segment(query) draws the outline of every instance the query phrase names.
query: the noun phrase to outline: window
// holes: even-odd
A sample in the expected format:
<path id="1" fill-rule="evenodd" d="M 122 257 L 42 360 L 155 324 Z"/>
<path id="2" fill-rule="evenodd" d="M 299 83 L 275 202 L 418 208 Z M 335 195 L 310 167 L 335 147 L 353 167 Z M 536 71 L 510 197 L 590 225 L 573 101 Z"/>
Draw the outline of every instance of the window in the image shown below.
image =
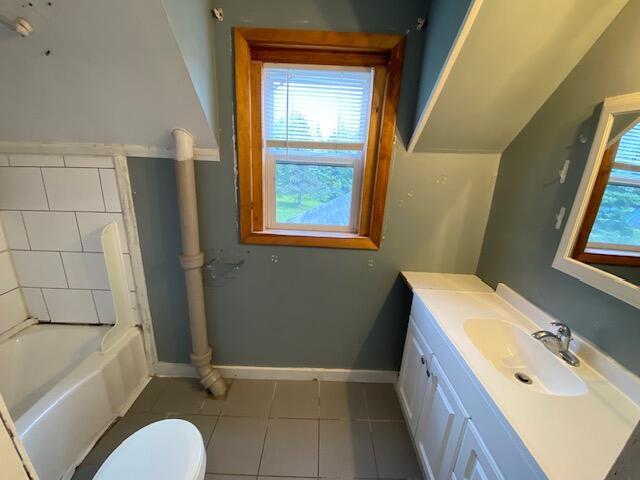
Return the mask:
<path id="1" fill-rule="evenodd" d="M 634 123 L 616 135 L 613 133 L 605 151 L 574 251 L 574 258 L 587 263 L 594 263 L 628 265 L 640 265 L 640 123 Z"/>
<path id="2" fill-rule="evenodd" d="M 263 68 L 263 122 L 266 207 L 266 228 L 271 229 L 300 229 L 318 231 L 334 231 L 357 232 L 362 176 L 371 102 L 372 68 L 332 67 L 273 64 L 265 64 Z"/>
<path id="3" fill-rule="evenodd" d="M 347 248 L 376 249 L 380 246 L 384 208 L 394 132 L 404 41 L 403 36 L 308 31 L 236 28 L 235 34 L 236 104 L 240 219 L 241 240 L 248 243 L 293 245 Z"/>
<path id="4" fill-rule="evenodd" d="M 604 98 L 598 123 L 594 134 L 586 164 L 553 261 L 554 268 L 635 307 L 640 309 L 640 287 L 629 280 L 627 273 L 633 274 L 632 267 L 640 265 L 638 251 L 638 195 L 640 167 L 639 129 L 640 117 L 640 92 Z M 630 266 L 618 276 L 616 268 L 602 267 L 598 264 Z"/>

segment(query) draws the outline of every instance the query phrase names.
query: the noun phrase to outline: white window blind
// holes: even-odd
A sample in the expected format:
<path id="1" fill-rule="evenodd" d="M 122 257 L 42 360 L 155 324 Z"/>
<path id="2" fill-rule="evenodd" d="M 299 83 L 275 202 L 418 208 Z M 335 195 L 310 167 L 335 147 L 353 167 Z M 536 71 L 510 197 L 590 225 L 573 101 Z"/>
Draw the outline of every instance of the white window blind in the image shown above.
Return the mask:
<path id="1" fill-rule="evenodd" d="M 339 231 L 355 231 L 359 212 L 361 185 L 369 126 L 373 70 L 369 68 L 351 67 L 265 64 L 263 70 L 263 136 L 265 171 L 266 221 L 267 228 Z"/>
<path id="2" fill-rule="evenodd" d="M 264 137 L 267 143 L 271 141 L 288 142 L 323 142 L 343 144 L 365 144 L 368 129 L 372 74 L 371 69 L 365 68 L 284 66 L 267 64 L 264 69 L 263 91 L 264 99 L 263 121 L 264 125 Z"/>

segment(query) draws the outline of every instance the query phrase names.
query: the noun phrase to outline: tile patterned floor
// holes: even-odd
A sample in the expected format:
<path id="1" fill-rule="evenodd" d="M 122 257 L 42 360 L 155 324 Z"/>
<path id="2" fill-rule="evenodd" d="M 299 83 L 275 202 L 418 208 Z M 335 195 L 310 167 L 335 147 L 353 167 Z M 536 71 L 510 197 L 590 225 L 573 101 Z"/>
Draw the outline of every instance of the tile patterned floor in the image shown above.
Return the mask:
<path id="1" fill-rule="evenodd" d="M 373 384 L 307 381 L 236 380 L 231 385 L 227 399 L 223 401 L 211 399 L 200 387 L 195 379 L 154 377 L 128 412 L 105 433 L 76 471 L 73 480 L 91 479 L 103 461 L 125 438 L 143 426 L 163 418 L 175 417 L 190 421 L 200 430 L 207 448 L 207 480 L 265 480 L 285 477 L 291 480 L 302 478 L 358 479 L 362 478 L 417 479 L 421 477 L 412 446 L 393 387 L 389 384 Z"/>

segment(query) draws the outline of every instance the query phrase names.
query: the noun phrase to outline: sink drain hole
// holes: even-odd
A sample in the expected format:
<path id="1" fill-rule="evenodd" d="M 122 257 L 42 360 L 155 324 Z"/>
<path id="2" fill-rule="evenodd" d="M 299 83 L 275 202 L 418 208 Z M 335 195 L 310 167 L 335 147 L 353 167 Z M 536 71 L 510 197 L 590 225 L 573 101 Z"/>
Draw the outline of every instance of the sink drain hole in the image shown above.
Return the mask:
<path id="1" fill-rule="evenodd" d="M 532 384 L 532 380 L 529 376 L 524 373 L 519 372 L 514 375 L 517 380 L 523 383 L 528 384 Z"/>

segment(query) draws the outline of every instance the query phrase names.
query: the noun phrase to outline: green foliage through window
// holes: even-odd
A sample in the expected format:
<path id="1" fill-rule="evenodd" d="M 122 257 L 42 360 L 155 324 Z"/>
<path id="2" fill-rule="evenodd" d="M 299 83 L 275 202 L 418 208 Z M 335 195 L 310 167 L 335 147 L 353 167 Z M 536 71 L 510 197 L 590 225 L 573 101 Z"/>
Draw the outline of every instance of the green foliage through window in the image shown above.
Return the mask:
<path id="1" fill-rule="evenodd" d="M 621 245 L 631 245 L 640 246 L 640 188 L 636 187 L 615 185 L 608 185 L 605 190 L 604 196 L 589 238 L 589 243 L 603 243 Z"/>
<path id="2" fill-rule="evenodd" d="M 599 243 L 624 246 L 640 247 L 640 172 L 638 168 L 640 164 L 640 123 L 638 123 L 621 137 L 617 148 L 612 170 L 596 218 L 589 236 L 588 243 Z"/>
<path id="3" fill-rule="evenodd" d="M 276 222 L 281 223 L 288 223 L 349 226 L 353 171 L 353 167 L 337 166 L 303 165 L 298 164 L 276 163 Z"/>

